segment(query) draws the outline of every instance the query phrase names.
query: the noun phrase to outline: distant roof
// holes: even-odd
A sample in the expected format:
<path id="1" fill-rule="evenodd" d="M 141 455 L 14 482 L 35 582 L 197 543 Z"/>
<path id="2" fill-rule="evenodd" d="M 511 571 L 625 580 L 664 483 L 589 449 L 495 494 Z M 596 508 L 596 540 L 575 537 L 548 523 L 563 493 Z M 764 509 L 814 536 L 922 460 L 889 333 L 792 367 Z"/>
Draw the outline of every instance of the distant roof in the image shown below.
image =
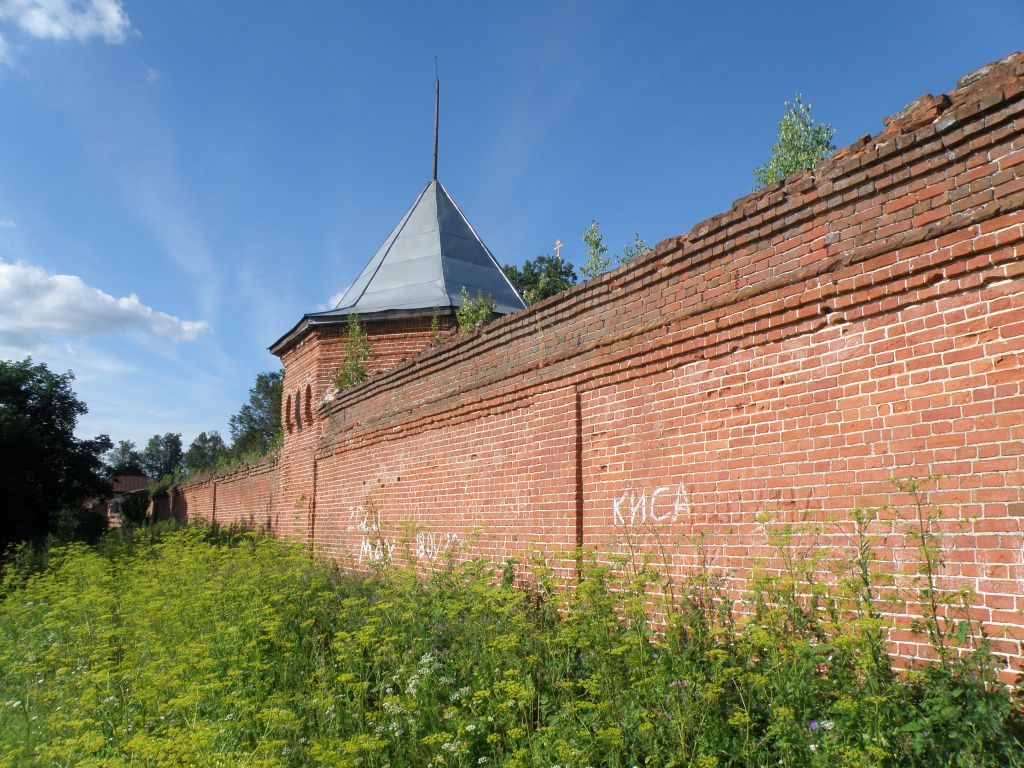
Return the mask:
<path id="1" fill-rule="evenodd" d="M 112 487 L 112 492 L 116 494 L 132 492 L 148 488 L 150 481 L 148 477 L 141 475 L 128 474 L 124 475 L 118 475 L 111 478 L 110 483 Z"/>
<path id="2" fill-rule="evenodd" d="M 494 299 L 497 313 L 506 314 L 522 309 L 525 305 L 496 260 L 441 183 L 434 178 L 427 185 L 341 299 L 334 309 L 305 315 L 303 320 L 269 349 L 277 354 L 307 326 L 343 321 L 350 314 L 380 318 L 429 313 L 434 309 L 449 310 L 462 304 L 460 293 L 464 287 L 473 298 L 479 292 Z"/>

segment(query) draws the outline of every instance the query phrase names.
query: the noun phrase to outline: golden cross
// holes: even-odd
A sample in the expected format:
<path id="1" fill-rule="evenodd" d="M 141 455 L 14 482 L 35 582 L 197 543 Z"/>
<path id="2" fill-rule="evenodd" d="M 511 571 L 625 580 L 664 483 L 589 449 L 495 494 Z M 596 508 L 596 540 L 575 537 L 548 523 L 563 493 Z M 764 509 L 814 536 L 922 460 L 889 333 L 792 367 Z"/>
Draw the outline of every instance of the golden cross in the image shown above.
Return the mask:
<path id="1" fill-rule="evenodd" d="M 560 240 L 556 238 L 556 241 L 554 247 L 556 258 L 560 260 L 560 251 L 564 244 Z"/>

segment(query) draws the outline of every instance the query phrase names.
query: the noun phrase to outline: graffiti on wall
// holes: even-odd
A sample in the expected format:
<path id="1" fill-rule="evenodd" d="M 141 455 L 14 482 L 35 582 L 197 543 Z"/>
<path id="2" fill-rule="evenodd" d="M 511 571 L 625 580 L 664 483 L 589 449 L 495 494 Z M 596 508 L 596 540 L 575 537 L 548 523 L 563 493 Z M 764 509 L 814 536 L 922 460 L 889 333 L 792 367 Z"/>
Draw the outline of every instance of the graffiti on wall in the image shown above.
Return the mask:
<path id="1" fill-rule="evenodd" d="M 625 489 L 612 503 L 612 526 L 657 525 L 674 523 L 683 515 L 688 515 L 691 510 L 688 492 L 684 481 L 680 480 L 676 486 L 661 486 L 651 489 Z"/>
<path id="2" fill-rule="evenodd" d="M 390 561 L 399 545 L 394 539 L 388 537 L 382 533 L 379 512 L 373 508 L 350 507 L 348 511 L 349 532 L 360 534 L 357 557 L 360 564 L 372 564 Z M 459 534 L 452 532 L 417 531 L 411 542 L 411 552 L 420 560 L 434 561 L 441 557 L 454 552 L 460 544 Z"/>

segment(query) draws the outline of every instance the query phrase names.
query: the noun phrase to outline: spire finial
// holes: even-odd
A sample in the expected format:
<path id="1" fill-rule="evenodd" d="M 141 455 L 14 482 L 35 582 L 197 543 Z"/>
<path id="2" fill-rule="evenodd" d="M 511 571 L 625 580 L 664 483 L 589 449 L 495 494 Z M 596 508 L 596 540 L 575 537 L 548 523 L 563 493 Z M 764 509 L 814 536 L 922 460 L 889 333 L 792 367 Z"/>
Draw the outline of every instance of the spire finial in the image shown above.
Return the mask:
<path id="1" fill-rule="evenodd" d="M 437 58 L 435 55 L 435 110 L 434 133 L 433 168 L 433 173 L 432 177 L 435 182 L 437 179 L 438 151 L 438 135 L 439 113 L 439 79 L 437 73 Z"/>

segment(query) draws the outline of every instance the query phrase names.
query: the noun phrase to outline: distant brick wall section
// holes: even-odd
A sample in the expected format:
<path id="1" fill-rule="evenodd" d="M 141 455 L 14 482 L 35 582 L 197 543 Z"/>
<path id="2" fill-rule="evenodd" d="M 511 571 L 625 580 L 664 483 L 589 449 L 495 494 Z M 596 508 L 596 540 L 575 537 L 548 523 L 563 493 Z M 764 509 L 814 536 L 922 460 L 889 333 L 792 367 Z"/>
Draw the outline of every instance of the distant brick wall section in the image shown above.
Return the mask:
<path id="1" fill-rule="evenodd" d="M 274 499 L 276 458 L 267 458 L 260 461 L 211 475 L 199 481 L 176 487 L 165 493 L 156 495 L 149 510 L 149 518 L 157 520 L 203 521 L 227 526 L 236 525 L 254 527 L 277 528 L 278 522 L 274 515 Z"/>
<path id="2" fill-rule="evenodd" d="M 901 519 L 909 508 L 889 477 L 942 474 L 928 500 L 943 508 L 936 527 L 948 546 L 943 586 L 974 589 L 976 618 L 983 620 L 1011 667 L 1021 668 L 1024 613 L 1024 56 L 1016 54 L 966 77 L 950 95 L 917 99 L 873 137 L 862 138 L 819 167 L 736 201 L 731 210 L 659 245 L 650 255 L 452 343 L 426 351 L 325 402 L 325 375 L 337 358 L 315 331 L 284 356 L 286 387 L 311 386 L 320 405 L 311 423 L 287 435 L 274 478 L 274 530 L 311 542 L 341 562 L 363 565 L 386 551 L 430 562 L 454 550 L 502 560 L 540 548 L 570 572 L 566 551 L 578 543 L 603 553 L 649 552 L 680 576 L 703 558 L 728 578 L 741 579 L 755 565 L 778 566 L 758 515 L 767 509 L 783 520 L 827 522 L 812 544 L 835 557 L 849 555 L 850 512 L 856 505 L 896 505 L 879 526 L 878 551 L 906 584 L 918 567 Z M 928 655 L 918 636 L 899 631 L 893 649 L 907 659 Z M 905 623 L 915 608 L 893 603 L 890 611 Z M 188 498 L 205 493 L 200 483 L 182 490 Z"/>

